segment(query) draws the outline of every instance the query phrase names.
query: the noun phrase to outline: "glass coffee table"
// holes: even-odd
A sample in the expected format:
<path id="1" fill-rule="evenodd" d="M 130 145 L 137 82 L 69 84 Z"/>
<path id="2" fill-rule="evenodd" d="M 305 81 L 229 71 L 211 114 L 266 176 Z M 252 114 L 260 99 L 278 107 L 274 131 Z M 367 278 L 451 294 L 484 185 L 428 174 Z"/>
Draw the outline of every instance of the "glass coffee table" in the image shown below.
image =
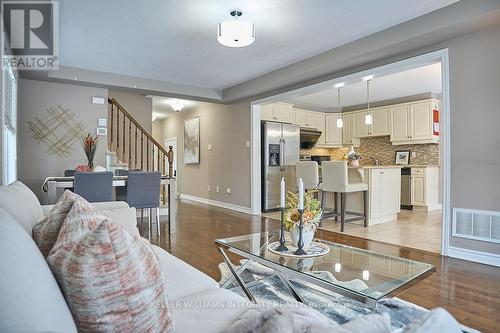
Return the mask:
<path id="1" fill-rule="evenodd" d="M 246 295 L 253 302 L 257 302 L 240 276 L 251 261 L 273 269 L 297 301 L 303 302 L 303 300 L 289 279 L 298 280 L 322 292 L 339 294 L 363 303 L 370 307 L 375 307 L 379 301 L 385 298 L 392 297 L 424 279 L 435 272 L 435 266 L 429 264 L 326 241 L 315 239 L 315 241 L 321 243 L 329 248 L 329 252 L 321 256 L 303 258 L 293 257 L 277 254 L 268 249 L 268 245 L 278 240 L 278 234 L 266 232 L 215 240 L 215 242 L 233 275 L 220 286 L 225 288 L 236 280 Z M 230 260 L 226 251 L 234 253 L 249 260 L 239 267 L 235 267 Z"/>

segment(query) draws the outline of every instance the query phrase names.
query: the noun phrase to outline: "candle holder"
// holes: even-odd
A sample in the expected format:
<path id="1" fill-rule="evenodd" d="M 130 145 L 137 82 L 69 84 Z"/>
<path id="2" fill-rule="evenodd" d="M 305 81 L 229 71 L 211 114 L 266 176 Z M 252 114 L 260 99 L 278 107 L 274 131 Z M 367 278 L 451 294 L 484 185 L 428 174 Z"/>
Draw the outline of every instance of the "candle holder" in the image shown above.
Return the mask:
<path id="1" fill-rule="evenodd" d="M 284 224 L 284 218 L 285 208 L 283 207 L 280 208 L 281 212 L 280 232 L 279 243 L 280 244 L 276 249 L 276 251 L 283 252 L 289 251 L 285 244 L 286 239 L 285 241 Z"/>
<path id="2" fill-rule="evenodd" d="M 299 224 L 298 229 L 299 227 L 299 239 L 297 245 L 297 250 L 293 253 L 296 255 L 306 255 L 307 253 L 303 248 L 304 244 L 303 239 L 303 217 L 304 209 L 300 209 L 298 210 L 300 217 Z"/>

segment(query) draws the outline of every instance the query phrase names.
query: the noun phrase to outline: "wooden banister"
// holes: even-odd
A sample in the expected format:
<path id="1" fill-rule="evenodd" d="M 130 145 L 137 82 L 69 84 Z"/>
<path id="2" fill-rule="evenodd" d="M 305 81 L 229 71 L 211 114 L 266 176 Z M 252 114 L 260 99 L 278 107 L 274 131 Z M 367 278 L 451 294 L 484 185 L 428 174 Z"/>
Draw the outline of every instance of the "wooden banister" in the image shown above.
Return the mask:
<path id="1" fill-rule="evenodd" d="M 135 169 L 138 165 L 138 151 L 137 147 L 138 141 L 137 135 L 140 134 L 140 168 L 144 170 L 144 156 L 143 154 L 144 144 L 146 145 L 146 170 L 160 171 L 163 175 L 166 172 L 165 163 L 166 158 L 169 166 L 168 171 L 168 176 L 173 179 L 173 146 L 169 147 L 168 151 L 149 134 L 134 118 L 130 113 L 113 98 L 108 98 L 108 103 L 110 106 L 110 116 L 111 120 L 109 123 L 110 127 L 109 131 L 111 136 L 108 141 L 108 147 L 110 151 L 115 151 L 120 159 L 129 163 L 129 169 Z M 128 147 L 126 147 L 126 123 L 128 120 Z M 116 124 L 113 122 L 116 114 Z M 155 147 L 157 151 L 157 155 L 155 156 Z M 134 135 L 134 139 L 132 143 L 132 135 Z M 134 152 L 134 158 L 132 158 L 132 152 Z M 132 127 L 135 127 L 134 132 L 132 131 Z M 158 158 L 155 164 L 155 157 Z M 124 116 L 120 118 L 120 113 Z M 146 141 L 144 143 L 144 136 Z"/>

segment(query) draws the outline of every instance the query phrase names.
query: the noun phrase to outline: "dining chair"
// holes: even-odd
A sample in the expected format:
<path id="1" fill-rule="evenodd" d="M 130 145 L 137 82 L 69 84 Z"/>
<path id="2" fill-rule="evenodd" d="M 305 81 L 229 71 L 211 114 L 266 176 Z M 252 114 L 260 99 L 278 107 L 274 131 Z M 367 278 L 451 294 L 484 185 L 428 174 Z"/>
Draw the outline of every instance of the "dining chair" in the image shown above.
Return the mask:
<path id="1" fill-rule="evenodd" d="M 143 222 L 143 216 L 144 218 L 143 210 L 148 209 L 149 235 L 151 239 L 152 219 L 151 220 L 152 213 L 152 209 L 156 209 L 156 220 L 158 232 L 158 238 L 160 235 L 160 216 L 159 211 L 161 179 L 161 173 L 159 172 L 130 171 L 127 178 L 126 195 L 126 200 L 130 207 L 134 207 L 141 210 L 141 225 Z"/>
<path id="2" fill-rule="evenodd" d="M 90 202 L 104 202 L 113 200 L 113 172 L 76 172 L 74 176 L 74 193 L 78 194 Z"/>
<path id="3" fill-rule="evenodd" d="M 64 177 L 73 177 L 76 171 L 73 169 L 66 169 L 68 170 L 64 170 Z"/>
<path id="4" fill-rule="evenodd" d="M 368 184 L 361 182 L 350 182 L 348 176 L 348 167 L 346 161 L 322 161 L 322 183 L 321 187 L 323 192 L 322 199 L 322 207 L 325 212 L 324 201 L 324 194 L 328 192 L 340 193 L 340 213 L 336 210 L 332 213 L 323 214 L 322 219 L 322 223 L 325 218 L 333 216 L 340 216 L 341 220 L 341 232 L 343 232 L 345 227 L 345 222 L 363 221 L 364 227 L 367 227 L 368 201 Z M 347 193 L 363 192 L 363 199 L 364 203 L 363 208 L 363 213 L 346 211 L 347 201 Z M 346 214 L 357 216 L 353 218 L 346 219 Z M 335 206 L 338 204 L 335 201 Z"/>

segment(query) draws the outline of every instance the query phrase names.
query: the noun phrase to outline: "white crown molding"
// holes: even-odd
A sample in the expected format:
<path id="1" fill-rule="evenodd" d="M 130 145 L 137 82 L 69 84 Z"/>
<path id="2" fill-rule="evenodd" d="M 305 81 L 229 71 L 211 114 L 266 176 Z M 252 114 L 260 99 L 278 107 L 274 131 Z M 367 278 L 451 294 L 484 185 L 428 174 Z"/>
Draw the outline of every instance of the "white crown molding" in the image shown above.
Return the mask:
<path id="1" fill-rule="evenodd" d="M 251 208 L 238 205 L 223 202 L 205 198 L 194 196 L 183 194 L 181 194 L 180 197 L 181 200 L 188 200 L 196 202 L 210 205 L 235 211 L 236 211 L 247 214 L 252 214 L 250 209 Z"/>
<path id="2" fill-rule="evenodd" d="M 448 249 L 448 256 L 451 257 L 484 264 L 500 267 L 500 255 L 489 253 L 472 250 L 460 248 L 450 246 Z"/>

